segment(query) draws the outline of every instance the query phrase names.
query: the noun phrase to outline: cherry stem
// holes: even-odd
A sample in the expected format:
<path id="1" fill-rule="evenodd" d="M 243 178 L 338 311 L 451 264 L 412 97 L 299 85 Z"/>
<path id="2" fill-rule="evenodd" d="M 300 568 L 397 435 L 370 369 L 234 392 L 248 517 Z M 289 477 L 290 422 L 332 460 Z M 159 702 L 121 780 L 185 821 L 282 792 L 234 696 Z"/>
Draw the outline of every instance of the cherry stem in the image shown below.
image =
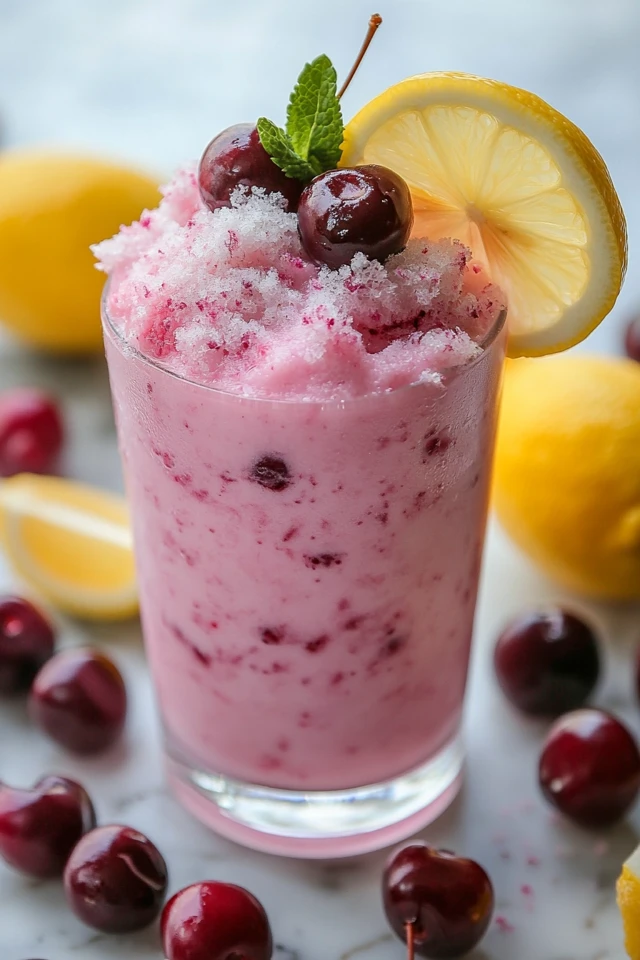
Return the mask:
<path id="1" fill-rule="evenodd" d="M 407 960 L 414 960 L 415 953 L 414 946 L 414 926 L 413 922 L 408 922 L 405 924 L 405 928 L 407 947 Z"/>
<path id="2" fill-rule="evenodd" d="M 373 14 L 370 18 L 367 33 L 359 53 L 353 66 L 337 95 L 337 99 L 341 99 L 349 86 L 359 67 L 371 43 L 375 34 L 382 22 L 382 17 L 378 14 Z"/>

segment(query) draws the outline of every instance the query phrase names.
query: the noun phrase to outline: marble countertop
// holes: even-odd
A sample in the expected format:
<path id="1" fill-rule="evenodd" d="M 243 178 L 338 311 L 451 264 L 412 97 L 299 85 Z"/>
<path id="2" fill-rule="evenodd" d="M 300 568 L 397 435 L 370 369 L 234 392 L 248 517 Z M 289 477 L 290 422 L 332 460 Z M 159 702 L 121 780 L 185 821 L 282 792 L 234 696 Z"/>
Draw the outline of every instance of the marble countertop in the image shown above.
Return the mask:
<path id="1" fill-rule="evenodd" d="M 264 112 L 276 115 L 303 60 L 325 50 L 344 72 L 371 10 L 369 0 L 274 0 L 240 0 L 231 6 L 215 0 L 113 0 L 108 6 L 87 0 L 0 0 L 0 113 L 6 142 L 69 144 L 131 159 L 165 172 L 185 156 L 196 155 L 212 134 L 229 123 Z M 619 960 L 624 955 L 613 887 L 622 860 L 638 841 L 640 810 L 606 836 L 584 834 L 557 820 L 541 800 L 534 776 L 543 727 L 514 716 L 496 689 L 491 670 L 491 644 L 501 626 L 514 612 L 548 600 L 566 601 L 594 617 L 607 641 L 607 671 L 595 701 L 619 713 L 640 734 L 640 712 L 632 696 L 631 653 L 640 636 L 639 610 L 584 605 L 547 582 L 492 527 L 488 541 L 466 722 L 469 762 L 464 790 L 448 812 L 422 834 L 428 841 L 480 859 L 491 874 L 497 894 L 496 920 L 473 960 Z M 95 796 L 101 821 L 123 821 L 150 834 L 169 861 L 172 891 L 201 878 L 223 879 L 246 885 L 264 902 L 273 924 L 279 960 L 402 960 L 404 947 L 390 937 L 380 906 L 379 883 L 384 854 L 334 863 L 305 863 L 252 853 L 213 836 L 184 813 L 165 791 L 160 767 L 158 731 L 137 623 L 89 627 L 58 618 L 63 643 L 102 643 L 121 664 L 133 694 L 126 741 L 104 758 L 76 763 L 31 729 L 21 703 L 0 704 L 0 777 L 25 786 L 49 770 L 80 778 Z M 640 16 L 638 0 L 539 0 L 534 4 L 504 0 L 429 2 L 425 0 L 384 0 L 385 31 L 349 96 L 347 112 L 394 80 L 427 69 L 459 69 L 490 75 L 536 90 L 583 126 L 607 158 L 629 217 L 632 268 L 640 222 L 640 193 L 636 188 L 640 135 L 640 61 L 637 57 Z M 161 952 L 155 931 L 112 939 L 85 928 L 65 909 L 59 884 L 25 881 L 0 865 L 0 959 L 159 960 Z M 54 390 L 64 401 L 72 435 L 66 470 L 85 480 L 118 489 L 120 477 L 104 364 L 44 360 L 0 339 L 0 386 L 29 383 Z M 617 351 L 621 322 L 640 299 L 640 280 L 633 268 L 618 308 L 586 346 L 594 350 Z M 12 586 L 0 556 L 0 592 Z"/>

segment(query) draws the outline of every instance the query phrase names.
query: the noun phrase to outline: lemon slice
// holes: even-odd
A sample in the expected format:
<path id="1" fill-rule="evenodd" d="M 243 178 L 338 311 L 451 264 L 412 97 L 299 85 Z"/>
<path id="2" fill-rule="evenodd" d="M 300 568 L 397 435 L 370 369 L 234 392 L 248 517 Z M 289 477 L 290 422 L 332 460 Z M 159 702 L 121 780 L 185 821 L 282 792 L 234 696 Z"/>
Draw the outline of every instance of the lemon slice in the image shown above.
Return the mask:
<path id="1" fill-rule="evenodd" d="M 510 356 L 534 356 L 560 351 L 584 339 L 612 308 L 620 289 L 626 267 L 627 236 L 624 215 L 604 161 L 583 132 L 537 96 L 502 83 L 465 74 L 433 73 L 413 77 L 395 85 L 366 105 L 346 127 L 341 166 L 378 162 L 396 171 L 408 182 L 414 201 L 415 220 L 414 235 L 432 238 L 454 237 L 467 244 L 508 296 Z"/>
<path id="2" fill-rule="evenodd" d="M 125 501 L 118 496 L 64 479 L 23 474 L 0 482 L 0 539 L 12 568 L 30 587 L 63 611 L 88 619 L 117 619 L 132 615 L 138 609 L 131 537 Z"/>
<path id="3" fill-rule="evenodd" d="M 623 922 L 625 935 L 625 947 L 630 960 L 640 960 L 640 847 L 638 847 L 623 865 L 622 872 L 617 882 L 617 900 Z"/>

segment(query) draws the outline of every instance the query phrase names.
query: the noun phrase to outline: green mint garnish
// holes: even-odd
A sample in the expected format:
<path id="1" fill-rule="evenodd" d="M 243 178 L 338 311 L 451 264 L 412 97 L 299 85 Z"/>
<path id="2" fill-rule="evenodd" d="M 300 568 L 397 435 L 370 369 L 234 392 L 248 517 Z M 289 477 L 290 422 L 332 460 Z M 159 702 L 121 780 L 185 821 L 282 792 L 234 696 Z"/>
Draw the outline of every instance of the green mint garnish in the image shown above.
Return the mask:
<path id="1" fill-rule="evenodd" d="M 330 59 L 325 55 L 321 55 L 304 68 L 291 95 L 287 111 L 286 131 L 265 118 L 259 118 L 257 127 L 261 143 L 271 158 L 287 176 L 307 182 L 324 171 L 335 168 L 340 160 L 343 135 L 343 119 L 337 91 L 337 75 Z"/>
<path id="2" fill-rule="evenodd" d="M 287 132 L 297 153 L 312 163 L 320 163 L 322 171 L 335 168 L 340 158 L 343 135 L 343 121 L 340 102 L 337 96 L 337 73 L 328 56 L 322 55 L 305 66 L 291 95 L 287 111 Z"/>
<path id="3" fill-rule="evenodd" d="M 309 162 L 297 153 L 289 136 L 284 130 L 266 118 L 260 118 L 257 123 L 258 134 L 263 147 L 277 166 L 281 168 L 287 176 L 304 182 L 311 181 L 322 169 L 315 169 Z"/>

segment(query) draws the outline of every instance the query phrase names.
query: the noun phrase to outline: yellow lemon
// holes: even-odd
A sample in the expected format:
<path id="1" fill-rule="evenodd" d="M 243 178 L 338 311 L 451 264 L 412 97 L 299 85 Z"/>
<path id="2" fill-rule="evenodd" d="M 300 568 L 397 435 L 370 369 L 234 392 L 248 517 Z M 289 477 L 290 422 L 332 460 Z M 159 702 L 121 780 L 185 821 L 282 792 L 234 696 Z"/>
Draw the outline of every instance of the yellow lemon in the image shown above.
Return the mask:
<path id="1" fill-rule="evenodd" d="M 129 168 L 87 157 L 30 150 L 0 153 L 0 322 L 28 344 L 51 352 L 80 354 L 101 349 L 99 306 L 104 277 L 95 268 L 89 245 L 115 233 L 121 225 L 138 218 L 144 208 L 157 205 L 159 193 L 154 180 Z"/>
<path id="2" fill-rule="evenodd" d="M 511 361 L 507 366 L 496 454 L 494 482 L 494 504 L 499 520 L 515 542 L 552 576 L 572 590 L 603 599 L 640 599 L 640 364 L 621 358 L 572 355 L 560 358 Z"/>
<path id="3" fill-rule="evenodd" d="M 623 921 L 625 936 L 625 947 L 630 960 L 640 960 L 640 847 L 638 847 L 623 866 L 622 872 L 617 882 L 617 902 Z"/>
<path id="4" fill-rule="evenodd" d="M 431 238 L 454 237 L 467 244 L 508 296 L 509 356 L 536 356 L 560 351 L 584 339 L 610 310 L 620 290 L 626 266 L 627 240 L 624 216 L 605 163 L 583 132 L 555 109 L 535 95 L 500 82 L 460 73 L 430 73 L 403 80 L 367 104 L 346 127 L 341 166 L 376 162 L 397 171 L 407 182 L 413 196 L 415 216 L 414 235 Z"/>
<path id="5" fill-rule="evenodd" d="M 0 541 L 10 565 L 18 576 L 53 605 L 66 612 L 91 620 L 118 619 L 132 615 L 138 608 L 132 544 L 125 501 L 119 496 L 65 479 L 24 474 L 0 482 Z"/>

